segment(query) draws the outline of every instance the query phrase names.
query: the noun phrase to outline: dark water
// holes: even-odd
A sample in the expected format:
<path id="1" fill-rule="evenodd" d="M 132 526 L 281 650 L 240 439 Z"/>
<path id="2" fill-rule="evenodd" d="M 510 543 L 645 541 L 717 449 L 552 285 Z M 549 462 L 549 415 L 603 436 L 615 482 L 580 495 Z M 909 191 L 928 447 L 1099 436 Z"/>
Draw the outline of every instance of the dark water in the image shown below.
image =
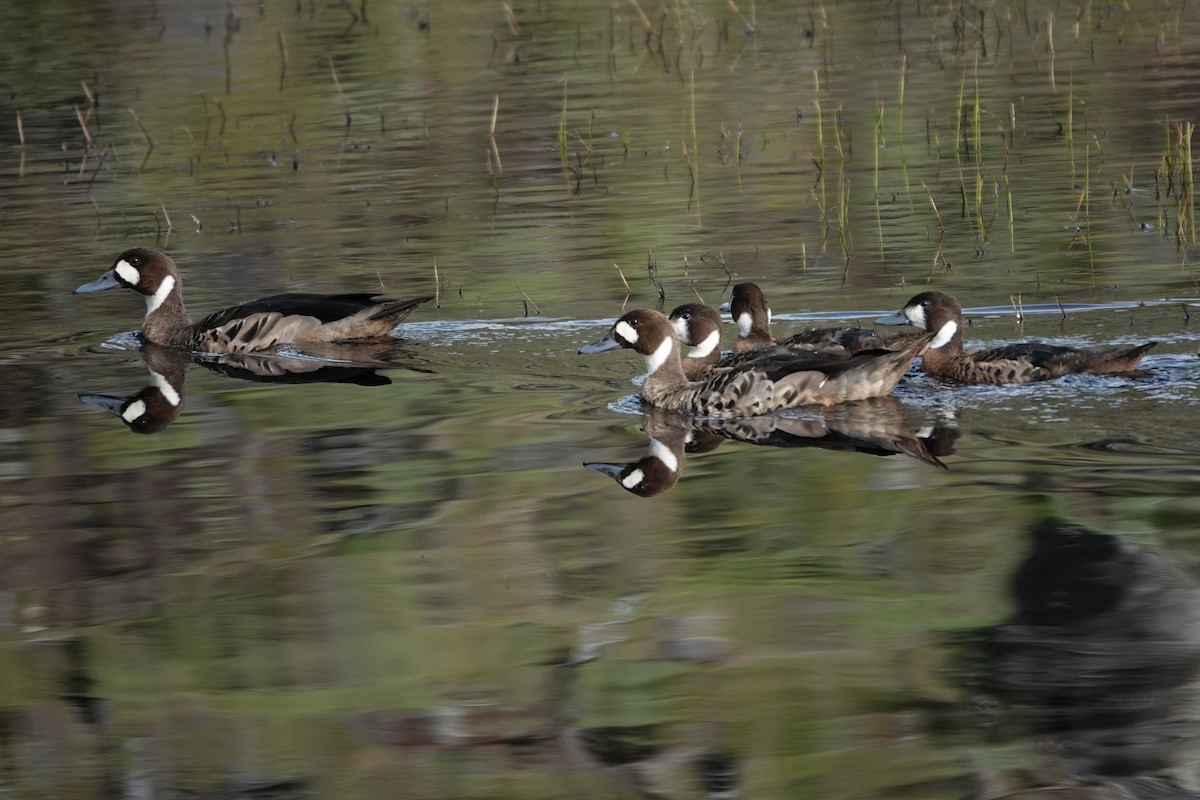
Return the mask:
<path id="1" fill-rule="evenodd" d="M 1200 444 L 1197 309 L 1186 123 L 1198 121 L 1200 14 L 1193 5 L 643 3 L 228 4 L 47 3 L 0 8 L 0 230 L 7 281 L 0 334 L 4 420 L 0 440 L 0 794 L 15 797 L 812 797 L 1196 797 Z M 962 299 L 975 341 L 1159 342 L 1140 376 L 1079 376 L 1039 386 L 949 388 L 916 373 L 870 413 L 800 411 L 782 420 L 695 430 L 639 413 L 633 355 L 576 356 L 624 308 L 723 300 L 735 279 L 764 286 L 781 330 L 817 319 L 871 320 L 929 284 Z M 132 245 L 163 247 L 180 262 L 195 313 L 281 290 L 437 293 L 360 372 L 332 359 L 192 364 L 135 348 L 142 301 L 128 294 L 70 295 Z M 672 454 L 679 469 L 635 495 L 583 462 L 623 467 L 653 450 Z M 115 414 L 129 400 L 160 412 L 134 432 Z"/>

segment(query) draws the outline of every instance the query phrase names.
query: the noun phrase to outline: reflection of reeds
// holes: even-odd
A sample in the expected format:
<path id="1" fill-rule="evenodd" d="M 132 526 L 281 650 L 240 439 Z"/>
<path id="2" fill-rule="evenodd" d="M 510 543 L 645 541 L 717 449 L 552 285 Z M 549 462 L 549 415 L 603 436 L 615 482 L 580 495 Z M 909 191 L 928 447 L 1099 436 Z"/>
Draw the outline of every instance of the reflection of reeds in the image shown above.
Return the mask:
<path id="1" fill-rule="evenodd" d="M 571 193 L 571 182 L 570 177 L 571 173 L 567 143 L 568 139 L 567 130 L 568 88 L 568 79 L 564 73 L 563 80 L 563 97 L 557 136 L 560 160 L 563 170 L 564 180 L 567 191 Z"/>
<path id="2" fill-rule="evenodd" d="M 332 56 L 329 56 L 329 62 L 332 78 L 340 98 L 342 101 L 346 124 L 345 137 L 349 138 L 352 121 L 352 117 L 345 94 L 340 83 L 337 71 L 333 61 Z"/>
<path id="3" fill-rule="evenodd" d="M 874 153 L 873 184 L 874 204 L 876 218 L 880 260 L 885 261 L 883 230 L 882 225 L 880 203 L 879 176 L 880 166 L 880 155 L 885 139 L 883 131 L 884 105 L 883 100 L 877 100 L 877 108 L 876 123 L 874 129 L 873 149 Z"/>
<path id="4" fill-rule="evenodd" d="M 487 160 L 488 172 L 492 179 L 495 196 L 499 197 L 500 191 L 496 174 L 502 173 L 502 164 L 495 136 L 499 105 L 499 96 L 495 95 L 488 136 L 489 140 L 489 148 Z"/>
<path id="5" fill-rule="evenodd" d="M 1196 240 L 1196 232 L 1194 214 L 1192 140 L 1196 124 L 1188 121 L 1180 120 L 1174 124 L 1174 144 L 1169 162 L 1168 181 L 1169 191 L 1173 190 L 1176 201 L 1176 226 L 1177 248 L 1186 254 L 1189 248 Z"/>
<path id="6" fill-rule="evenodd" d="M 910 209 L 912 208 L 912 201 L 906 157 L 904 133 L 904 113 L 906 86 L 907 64 L 907 55 L 902 52 L 900 60 L 898 102 L 897 115 L 897 134 L 905 196 L 908 198 Z M 899 16 L 899 7 L 896 12 Z"/>
<path id="7" fill-rule="evenodd" d="M 129 112 L 143 136 L 147 145 L 147 150 L 140 168 L 144 168 L 150 156 L 154 149 L 154 143 L 140 119 L 135 111 L 131 108 Z"/>
<path id="8" fill-rule="evenodd" d="M 695 70 L 691 71 L 689 87 L 690 101 L 690 121 L 691 143 L 690 149 L 685 145 L 685 157 L 691 179 L 691 190 L 689 194 L 689 208 L 694 197 L 697 227 L 702 227 L 700 196 L 700 182 L 698 158 L 698 139 L 696 121 L 695 86 Z"/>
<path id="9" fill-rule="evenodd" d="M 281 69 L 279 87 L 281 91 L 286 87 L 286 81 L 288 69 L 288 55 L 285 36 L 282 30 L 277 33 L 277 39 L 280 51 L 281 63 Z"/>

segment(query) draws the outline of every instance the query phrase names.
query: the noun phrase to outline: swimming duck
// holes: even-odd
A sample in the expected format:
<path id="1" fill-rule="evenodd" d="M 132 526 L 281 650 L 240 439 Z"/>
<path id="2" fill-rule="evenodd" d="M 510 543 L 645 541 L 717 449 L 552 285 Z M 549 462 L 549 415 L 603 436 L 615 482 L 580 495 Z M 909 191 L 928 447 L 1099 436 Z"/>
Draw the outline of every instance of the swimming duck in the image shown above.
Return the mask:
<path id="1" fill-rule="evenodd" d="M 1023 383 L 1051 379 L 1074 373 L 1119 373 L 1134 370 L 1145 353 L 1158 343 L 1153 341 L 1133 347 L 1099 347 L 1079 348 L 1036 342 L 1017 343 L 969 353 L 963 350 L 961 306 L 955 298 L 942 292 L 928 291 L 913 296 L 900 311 L 875 321 L 879 324 L 910 324 L 924 331 L 939 331 L 922 359 L 922 371 L 941 378 L 968 384 L 995 384 Z"/>
<path id="2" fill-rule="evenodd" d="M 729 309 L 732 317 L 739 330 L 739 335 L 733 346 L 734 352 L 743 352 L 777 345 L 790 348 L 801 348 L 842 355 L 880 349 L 903 349 L 910 344 L 914 337 L 904 334 L 890 335 L 867 328 L 845 326 L 839 327 L 815 327 L 780 340 L 774 338 L 770 331 L 771 312 L 764 295 L 759 286 L 750 281 L 733 286 Z"/>
<path id="3" fill-rule="evenodd" d="M 721 319 L 718 311 L 703 303 L 689 303 L 678 306 L 670 313 L 669 318 L 680 341 L 684 374 L 691 381 L 699 380 L 713 371 L 738 367 L 760 358 L 769 352 L 779 355 L 791 353 L 816 357 L 846 357 L 851 354 L 841 346 L 833 350 L 817 348 L 790 348 L 780 345 L 766 346 L 750 350 L 722 354 L 720 350 Z"/>
<path id="4" fill-rule="evenodd" d="M 432 299 L 431 295 L 404 300 L 382 299 L 368 293 L 327 295 L 303 293 L 280 294 L 250 301 L 213 313 L 194 324 L 183 306 L 181 276 L 172 258 L 160 251 L 139 247 L 120 253 L 113 266 L 100 277 L 75 289 L 75 294 L 93 293 L 118 288 L 129 288 L 146 297 L 146 314 L 141 329 L 143 340 L 160 345 L 202 352 L 243 353 L 266 350 L 281 344 L 382 339 L 416 307 Z"/>
<path id="5" fill-rule="evenodd" d="M 669 315 L 669 319 L 682 346 L 688 348 L 682 352 L 682 364 L 685 375 L 689 380 L 696 381 L 705 375 L 722 360 L 720 345 L 721 331 L 721 321 L 719 311 L 703 303 L 688 303 L 676 307 Z"/>
<path id="6" fill-rule="evenodd" d="M 640 392 L 645 403 L 665 410 L 724 418 L 762 415 L 805 404 L 830 405 L 889 394 L 913 360 L 928 346 L 933 334 L 925 334 L 902 352 L 875 351 L 847 358 L 831 357 L 827 355 L 769 351 L 738 366 L 716 371 L 698 382 L 689 381 L 683 371 L 680 342 L 671 321 L 662 313 L 652 310 L 635 310 L 622 315 L 604 337 L 579 349 L 580 354 L 598 353 L 628 347 L 643 356 L 648 371 Z"/>

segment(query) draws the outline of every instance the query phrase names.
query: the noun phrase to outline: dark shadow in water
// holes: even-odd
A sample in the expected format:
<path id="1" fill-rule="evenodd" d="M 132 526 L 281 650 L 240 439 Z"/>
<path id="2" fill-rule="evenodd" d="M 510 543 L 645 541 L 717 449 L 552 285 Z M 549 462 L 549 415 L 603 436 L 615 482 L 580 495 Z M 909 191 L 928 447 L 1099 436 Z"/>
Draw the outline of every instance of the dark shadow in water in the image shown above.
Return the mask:
<path id="1" fill-rule="evenodd" d="M 379 373 L 380 368 L 400 366 L 385 359 L 392 345 L 372 345 L 339 346 L 336 363 L 314 356 L 299 356 L 240 354 L 190 354 L 144 342 L 139 351 L 149 372 L 149 383 L 138 392 L 129 395 L 87 394 L 77 395 L 82 402 L 108 410 L 120 418 L 132 432 L 142 434 L 160 433 L 176 421 L 185 407 L 187 370 L 194 363 L 225 376 L 247 381 L 290 384 L 311 383 L 338 383 L 374 386 L 391 384 L 391 378 Z"/>
<path id="2" fill-rule="evenodd" d="M 1200 627 L 1200 594 L 1161 554 L 1144 545 L 1054 520 L 1036 522 L 1028 531 L 1031 550 L 1013 576 L 1010 587 L 1014 608 L 1010 621 L 971 632 L 962 643 L 967 685 L 993 700 L 1040 742 L 1039 749 L 1051 753 L 1077 784 L 1101 787 L 1129 798 L 1195 798 L 1200 795 Z M 1033 786 L 1022 786 L 1013 793 L 1032 792 Z"/>
<path id="3" fill-rule="evenodd" d="M 948 469 L 938 456 L 953 454 L 958 431 L 914 414 L 912 410 L 889 396 L 836 406 L 803 408 L 801 416 L 767 416 L 737 419 L 693 418 L 645 406 L 642 428 L 650 440 L 644 456 L 633 462 L 585 462 L 584 466 L 608 475 L 629 492 L 645 497 L 661 494 L 673 488 L 681 477 L 685 454 L 709 452 L 729 440 L 764 446 L 793 448 L 810 447 L 883 456 L 905 454 L 938 468 Z"/>

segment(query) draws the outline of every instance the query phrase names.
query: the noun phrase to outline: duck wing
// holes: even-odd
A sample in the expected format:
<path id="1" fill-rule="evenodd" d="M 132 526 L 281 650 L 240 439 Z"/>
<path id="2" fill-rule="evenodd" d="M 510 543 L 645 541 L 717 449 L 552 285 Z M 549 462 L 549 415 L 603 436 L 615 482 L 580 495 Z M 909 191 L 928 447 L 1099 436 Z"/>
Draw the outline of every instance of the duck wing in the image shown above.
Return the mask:
<path id="1" fill-rule="evenodd" d="M 368 293 L 353 293 L 329 295 L 306 293 L 285 293 L 256 299 L 214 312 L 199 322 L 197 327 L 201 329 L 219 328 L 231 321 L 261 314 L 276 313 L 285 316 L 295 315 L 316 318 L 321 324 L 338 320 L 372 306 L 390 302 Z"/>
<path id="2" fill-rule="evenodd" d="M 1038 342 L 1026 342 L 1000 346 L 970 353 L 970 358 L 977 363 L 1008 361 L 1017 362 L 1024 362 L 1035 368 L 1045 368 L 1068 354 L 1081 351 L 1075 348 Z"/>
<path id="3" fill-rule="evenodd" d="M 433 297 L 425 296 L 404 300 L 391 300 L 364 293 L 327 295 L 299 293 L 289 293 L 260 298 L 214 312 L 195 325 L 194 345 L 198 350 L 236 353 L 267 349 L 277 344 L 307 341 L 330 341 L 382 338 L 416 307 Z"/>
<path id="4" fill-rule="evenodd" d="M 811 353 L 799 353 L 780 348 L 762 353 L 737 367 L 713 372 L 707 380 L 691 389 L 686 402 L 698 413 L 716 417 L 757 416 L 804 404 L 829 405 L 887 395 L 900 379 L 914 358 L 928 346 L 933 335 L 927 334 L 902 351 L 872 350 L 847 358 Z"/>

